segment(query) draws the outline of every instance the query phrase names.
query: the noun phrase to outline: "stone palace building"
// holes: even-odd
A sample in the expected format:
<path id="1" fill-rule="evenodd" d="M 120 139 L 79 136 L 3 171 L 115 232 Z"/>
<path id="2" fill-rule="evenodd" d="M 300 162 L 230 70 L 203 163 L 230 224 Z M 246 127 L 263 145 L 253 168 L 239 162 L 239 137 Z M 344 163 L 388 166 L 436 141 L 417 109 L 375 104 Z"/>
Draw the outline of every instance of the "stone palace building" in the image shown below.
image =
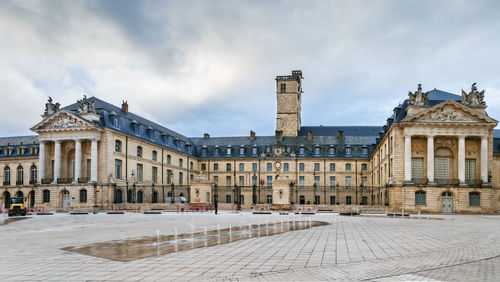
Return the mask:
<path id="1" fill-rule="evenodd" d="M 280 209 L 291 209 L 306 205 L 316 208 L 336 210 L 341 207 L 378 207 L 384 210 L 431 213 L 500 213 L 500 132 L 493 129 L 499 123 L 487 114 L 483 91 L 479 92 L 474 84 L 469 92 L 462 91 L 460 96 L 435 89 L 424 93 L 420 85 L 415 93 L 410 92 L 407 99 L 397 106 L 384 126 L 301 126 L 302 71 L 292 71 L 292 75 L 276 76 L 277 119 L 275 135 L 260 136 L 251 131 L 248 136 L 236 137 L 188 137 L 129 112 L 127 101 L 118 107 L 94 97 L 86 98 L 62 108 L 50 98 L 40 122 L 30 129 L 37 135 L 0 138 L 0 197 L 4 204 L 12 197 L 24 197 L 27 207 L 38 209 L 67 210 L 71 208 L 83 209 L 98 206 L 102 209 L 117 209 L 139 207 L 144 209 L 168 207 L 174 201 L 189 201 L 183 206 L 213 205 L 215 198 L 222 209 L 262 207 Z"/>

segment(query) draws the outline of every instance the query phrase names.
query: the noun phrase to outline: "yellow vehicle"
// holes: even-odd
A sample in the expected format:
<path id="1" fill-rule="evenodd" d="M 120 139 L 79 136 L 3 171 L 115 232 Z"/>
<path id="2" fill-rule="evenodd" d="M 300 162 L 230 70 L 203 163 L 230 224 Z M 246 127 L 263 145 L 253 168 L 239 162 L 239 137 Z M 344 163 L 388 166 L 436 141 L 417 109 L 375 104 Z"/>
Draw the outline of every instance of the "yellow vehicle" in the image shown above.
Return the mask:
<path id="1" fill-rule="evenodd" d="M 23 197 L 15 197 L 10 199 L 10 205 L 8 213 L 9 216 L 20 215 L 25 216 L 26 214 L 26 209 L 24 206 L 24 204 Z"/>

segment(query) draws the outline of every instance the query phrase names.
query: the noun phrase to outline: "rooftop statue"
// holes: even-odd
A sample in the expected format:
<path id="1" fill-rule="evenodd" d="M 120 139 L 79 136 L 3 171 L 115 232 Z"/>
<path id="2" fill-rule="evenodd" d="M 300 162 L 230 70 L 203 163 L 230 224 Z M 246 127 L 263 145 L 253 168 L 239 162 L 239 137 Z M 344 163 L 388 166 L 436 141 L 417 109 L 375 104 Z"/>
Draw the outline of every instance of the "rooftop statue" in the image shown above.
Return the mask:
<path id="1" fill-rule="evenodd" d="M 45 109 L 44 113 L 42 117 L 47 117 L 52 115 L 59 110 L 60 104 L 60 103 L 53 104 L 52 101 L 53 101 L 51 97 L 49 95 L 48 101 L 49 102 L 45 104 Z"/>
<path id="2" fill-rule="evenodd" d="M 429 92 L 427 92 L 423 93 L 422 90 L 421 84 L 418 84 L 417 92 L 413 93 L 410 91 L 408 95 L 409 97 L 409 105 L 420 106 L 429 106 Z"/>
<path id="3" fill-rule="evenodd" d="M 81 114 L 92 113 L 96 113 L 94 101 L 92 98 L 88 99 L 85 94 L 83 98 L 83 99 L 77 101 L 78 111 Z"/>
<path id="4" fill-rule="evenodd" d="M 484 96 L 485 90 L 482 90 L 480 93 L 477 89 L 476 84 L 478 83 L 473 83 L 471 87 L 471 92 L 467 94 L 463 89 L 462 92 L 462 99 L 461 103 L 464 105 L 469 106 L 486 106 L 486 104 L 484 100 Z"/>

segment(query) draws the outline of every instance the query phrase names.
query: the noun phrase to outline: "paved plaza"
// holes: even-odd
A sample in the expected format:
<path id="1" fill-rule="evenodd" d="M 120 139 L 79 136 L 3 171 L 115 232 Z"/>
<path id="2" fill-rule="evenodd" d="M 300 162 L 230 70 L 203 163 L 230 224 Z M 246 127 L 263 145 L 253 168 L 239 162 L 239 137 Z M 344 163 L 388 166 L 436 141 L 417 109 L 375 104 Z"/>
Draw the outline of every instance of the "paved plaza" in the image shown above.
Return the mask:
<path id="1" fill-rule="evenodd" d="M 224 212 L 218 215 L 198 213 L 148 215 L 136 213 L 117 214 L 77 215 L 64 214 L 29 216 L 24 220 L 8 222 L 4 216 L 0 221 L 0 281 L 17 280 L 118 280 L 123 281 L 182 280 L 267 280 L 360 280 L 397 281 L 401 280 L 498 281 L 500 276 L 500 216 L 488 215 L 435 215 L 418 219 L 359 216 L 341 216 L 329 213 L 312 215 L 254 215 L 248 212 L 238 213 Z M 323 221 L 330 224 L 268 236 L 255 236 L 225 244 L 198 248 L 124 262 L 61 250 L 69 246 L 78 247 L 96 243 L 155 236 L 158 229 L 161 235 L 173 235 L 175 228 L 181 233 L 216 229 L 218 225 L 223 228 L 272 223 L 285 221 Z M 143 248 L 153 248 L 152 241 Z"/>

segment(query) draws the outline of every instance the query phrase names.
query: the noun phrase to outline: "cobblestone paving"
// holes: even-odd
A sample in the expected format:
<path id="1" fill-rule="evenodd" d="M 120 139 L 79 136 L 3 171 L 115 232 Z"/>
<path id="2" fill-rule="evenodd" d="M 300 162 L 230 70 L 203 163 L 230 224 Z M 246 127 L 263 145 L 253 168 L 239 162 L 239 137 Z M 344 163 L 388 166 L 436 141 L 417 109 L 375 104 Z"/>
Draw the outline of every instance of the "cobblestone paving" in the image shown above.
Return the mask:
<path id="1" fill-rule="evenodd" d="M 165 213 L 161 215 L 128 214 L 122 215 L 78 215 L 58 214 L 51 216 L 33 216 L 27 220 L 11 222 L 0 227 L 0 281 L 17 280 L 121 280 L 130 281 L 147 280 L 259 280 L 366 280 L 389 281 L 407 280 L 430 281 L 436 280 L 461 281 L 500 281 L 500 216 L 464 215 L 436 215 L 443 220 L 339 216 L 334 214 L 319 214 L 312 216 L 298 216 L 262 215 L 223 213 L 216 216 L 212 214 L 185 214 Z M 290 220 L 293 216 L 297 220 L 316 220 L 329 222 L 329 225 L 285 233 L 268 237 L 256 237 L 218 246 L 197 249 L 127 262 L 121 262 L 63 251 L 61 247 L 80 246 L 92 243 L 152 236 L 159 230 L 161 234 L 173 234 L 175 227 L 180 233 L 192 230 L 215 229 L 218 223 L 222 228 L 259 223 Z"/>

